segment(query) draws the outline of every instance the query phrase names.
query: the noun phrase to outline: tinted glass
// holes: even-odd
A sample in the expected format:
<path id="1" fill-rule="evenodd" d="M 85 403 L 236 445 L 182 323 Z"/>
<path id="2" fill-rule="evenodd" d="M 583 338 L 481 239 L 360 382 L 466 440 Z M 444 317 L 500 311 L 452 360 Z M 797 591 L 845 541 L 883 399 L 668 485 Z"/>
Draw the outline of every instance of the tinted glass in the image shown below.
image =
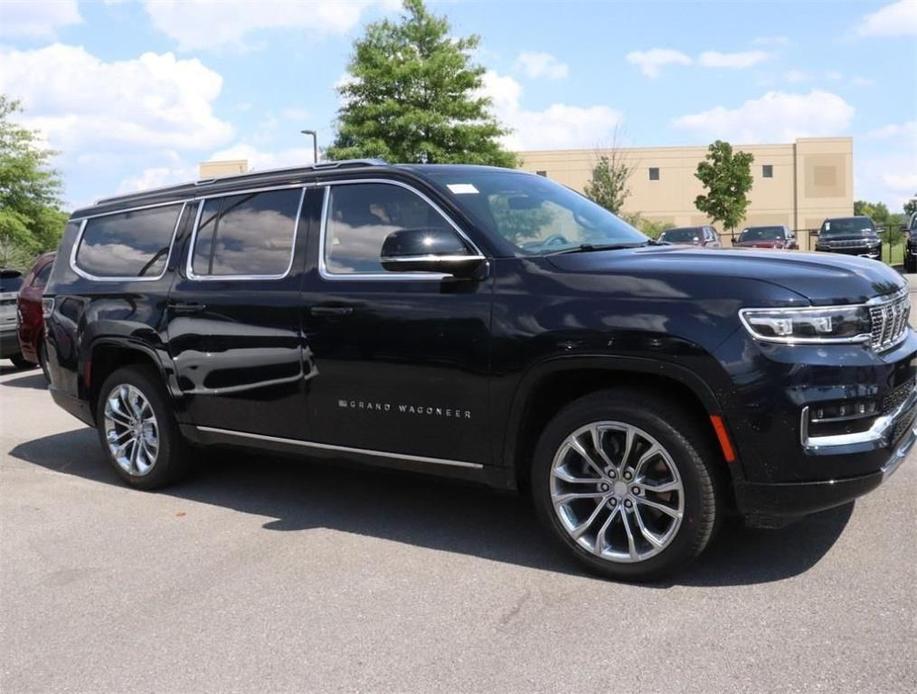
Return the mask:
<path id="1" fill-rule="evenodd" d="M 829 236 L 852 235 L 871 235 L 875 233 L 874 228 L 874 224 L 871 219 L 864 217 L 852 217 L 826 220 L 821 227 L 820 235 Z"/>
<path id="2" fill-rule="evenodd" d="M 584 244 L 594 245 L 641 244 L 647 242 L 647 237 L 610 212 L 570 189 L 542 177 L 509 171 L 481 169 L 445 170 L 428 174 L 478 226 L 499 236 L 513 244 L 520 255 L 540 255 L 577 247 Z"/>
<path id="3" fill-rule="evenodd" d="M 702 229 L 698 227 L 682 228 L 666 230 L 660 237 L 660 240 L 666 241 L 672 243 L 693 243 L 695 238 L 700 239 L 703 237 Z"/>
<path id="4" fill-rule="evenodd" d="M 32 286 L 38 288 L 42 288 L 46 286 L 49 277 L 53 266 L 53 262 L 47 262 L 34 276 L 32 282 Z"/>
<path id="5" fill-rule="evenodd" d="M 447 221 L 424 200 L 409 190 L 390 184 L 351 184 L 331 187 L 324 250 L 326 267 L 331 273 L 344 274 L 385 272 L 380 263 L 381 248 L 386 237 L 392 232 L 403 229 L 452 229 Z"/>
<path id="6" fill-rule="evenodd" d="M 76 263 L 79 268 L 90 274 L 101 277 L 159 277 L 166 267 L 172 237 L 182 206 L 179 204 L 103 216 L 88 220 L 77 252 Z"/>
<path id="7" fill-rule="evenodd" d="M 773 240 L 785 239 L 784 227 L 778 226 L 770 226 L 768 227 L 754 227 L 743 230 L 740 236 L 740 241 Z"/>
<path id="8" fill-rule="evenodd" d="M 231 276 L 282 276 L 289 270 L 292 257 L 297 213 L 302 193 L 302 189 L 287 189 L 215 198 L 204 201 L 193 255 L 192 268 L 196 275 Z"/>
<path id="9" fill-rule="evenodd" d="M 0 274 L 0 292 L 11 292 L 18 291 L 22 284 L 22 278 L 21 274 L 17 272 L 7 271 Z"/>

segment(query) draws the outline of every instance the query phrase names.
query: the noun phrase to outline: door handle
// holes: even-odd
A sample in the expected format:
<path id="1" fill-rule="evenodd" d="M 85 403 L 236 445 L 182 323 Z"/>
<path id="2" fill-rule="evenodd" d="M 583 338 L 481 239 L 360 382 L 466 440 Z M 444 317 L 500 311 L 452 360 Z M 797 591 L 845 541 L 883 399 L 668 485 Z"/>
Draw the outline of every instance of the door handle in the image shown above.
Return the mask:
<path id="1" fill-rule="evenodd" d="M 168 307 L 174 314 L 194 314 L 203 312 L 206 308 L 205 304 L 194 302 L 179 302 L 171 301 L 168 303 Z"/>
<path id="2" fill-rule="evenodd" d="M 348 315 L 353 313 L 353 307 L 347 307 L 315 306 L 310 308 L 310 314 L 314 316 L 336 316 L 336 317 Z"/>

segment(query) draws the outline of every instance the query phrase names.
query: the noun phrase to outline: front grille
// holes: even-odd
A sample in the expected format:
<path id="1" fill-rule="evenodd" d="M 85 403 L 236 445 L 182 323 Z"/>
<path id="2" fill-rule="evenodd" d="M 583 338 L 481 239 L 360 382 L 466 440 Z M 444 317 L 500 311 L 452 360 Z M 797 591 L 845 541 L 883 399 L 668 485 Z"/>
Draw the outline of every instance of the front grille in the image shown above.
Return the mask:
<path id="1" fill-rule="evenodd" d="M 884 415 L 888 414 L 896 410 L 902 405 L 915 387 L 915 378 L 912 378 L 898 386 L 884 397 L 881 403 L 880 413 Z"/>
<path id="2" fill-rule="evenodd" d="M 871 319 L 871 345 L 874 350 L 881 351 L 891 348 L 903 340 L 909 328 L 910 294 L 906 291 L 895 295 L 885 302 L 870 306 L 869 310 Z"/>
<path id="3" fill-rule="evenodd" d="M 853 240 L 843 240 L 826 242 L 829 248 L 865 248 L 870 245 L 866 240 L 858 239 Z"/>

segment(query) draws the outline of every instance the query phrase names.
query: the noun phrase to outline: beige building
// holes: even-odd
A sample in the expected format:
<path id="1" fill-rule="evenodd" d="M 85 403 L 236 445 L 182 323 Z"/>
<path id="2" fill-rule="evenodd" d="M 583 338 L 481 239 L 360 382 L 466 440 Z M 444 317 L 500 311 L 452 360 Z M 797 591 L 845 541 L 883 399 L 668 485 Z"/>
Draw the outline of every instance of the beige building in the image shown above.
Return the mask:
<path id="1" fill-rule="evenodd" d="M 790 144 L 734 146 L 738 149 L 753 154 L 752 172 L 754 179 L 745 225 L 783 224 L 797 231 L 819 227 L 826 217 L 853 214 L 852 138 L 801 138 Z M 705 191 L 695 175 L 697 165 L 705 156 L 707 147 L 692 147 L 619 148 L 618 152 L 633 169 L 629 184 L 630 194 L 625 203 L 625 213 L 640 213 L 643 217 L 680 226 L 708 223 L 709 219 L 695 208 L 694 199 Z M 521 168 L 538 173 L 580 191 L 589 180 L 601 150 L 545 150 L 521 152 Z M 799 232 L 800 247 L 807 248 L 809 235 Z M 728 236 L 721 234 L 725 242 L 729 242 Z"/>

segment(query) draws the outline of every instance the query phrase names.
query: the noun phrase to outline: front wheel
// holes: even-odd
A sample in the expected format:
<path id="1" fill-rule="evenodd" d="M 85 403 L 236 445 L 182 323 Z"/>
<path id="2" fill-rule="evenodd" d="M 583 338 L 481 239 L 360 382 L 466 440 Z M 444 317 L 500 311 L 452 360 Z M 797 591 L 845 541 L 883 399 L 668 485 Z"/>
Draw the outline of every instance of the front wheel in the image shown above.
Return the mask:
<path id="1" fill-rule="evenodd" d="M 551 532 L 585 567 L 607 577 L 624 580 L 652 580 L 676 570 L 694 559 L 707 546 L 722 511 L 713 469 L 715 454 L 706 435 L 693 419 L 663 399 L 635 390 L 598 392 L 579 399 L 560 411 L 545 429 L 537 445 L 532 470 L 532 490 L 538 515 Z"/>
<path id="2" fill-rule="evenodd" d="M 164 486 L 182 477 L 188 471 L 188 457 L 187 444 L 183 439 L 168 405 L 167 398 L 154 370 L 140 367 L 124 367 L 113 372 L 103 383 L 96 408 L 97 428 L 101 443 L 115 471 L 128 485 L 140 489 L 153 489 Z"/>
<path id="3" fill-rule="evenodd" d="M 10 360 L 15 367 L 20 370 L 26 370 L 30 369 L 35 368 L 35 365 L 24 358 L 20 352 L 9 357 Z"/>

